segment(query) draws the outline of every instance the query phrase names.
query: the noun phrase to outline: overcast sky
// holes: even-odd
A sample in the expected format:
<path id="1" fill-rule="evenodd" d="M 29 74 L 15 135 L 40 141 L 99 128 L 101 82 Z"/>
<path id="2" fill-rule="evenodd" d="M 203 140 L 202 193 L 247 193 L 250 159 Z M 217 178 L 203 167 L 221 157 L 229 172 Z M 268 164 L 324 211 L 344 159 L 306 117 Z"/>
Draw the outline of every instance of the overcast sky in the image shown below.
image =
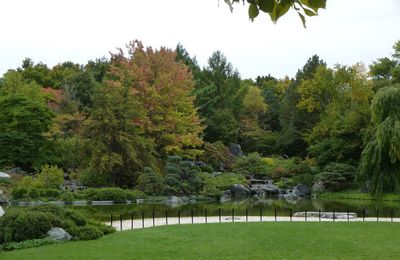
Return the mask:
<path id="1" fill-rule="evenodd" d="M 374 60 L 391 54 L 394 42 L 400 39 L 400 0 L 327 0 L 327 10 L 321 11 L 318 17 L 308 18 L 306 30 L 302 26 L 301 21 L 293 10 L 274 25 L 265 14 L 257 18 L 253 23 L 248 20 L 247 9 L 238 4 L 232 14 L 223 0 L 127 0 L 0 0 L 0 26 L 0 76 L 9 69 L 19 67 L 24 57 L 31 57 L 36 63 L 40 61 L 51 66 L 64 61 L 85 63 L 89 60 L 104 56 L 109 57 L 109 52 L 115 52 L 116 47 L 122 47 L 131 40 L 139 39 L 146 45 L 155 47 L 166 46 L 174 49 L 179 42 L 199 61 L 200 65 L 206 65 L 208 58 L 214 50 L 221 50 L 239 71 L 243 78 L 247 78 L 270 74 L 279 78 L 286 75 L 293 76 L 311 55 L 317 54 L 331 66 L 337 63 L 350 65 L 360 61 L 369 64 Z"/>

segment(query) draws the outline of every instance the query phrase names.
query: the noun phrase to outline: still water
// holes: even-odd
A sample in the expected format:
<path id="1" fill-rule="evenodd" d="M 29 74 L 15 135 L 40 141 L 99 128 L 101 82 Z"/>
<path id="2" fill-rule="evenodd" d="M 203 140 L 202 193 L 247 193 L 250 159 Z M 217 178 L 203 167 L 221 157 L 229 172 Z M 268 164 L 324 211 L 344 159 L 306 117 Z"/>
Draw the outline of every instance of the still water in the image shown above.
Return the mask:
<path id="1" fill-rule="evenodd" d="M 96 219 L 104 221 L 110 220 L 111 213 L 115 219 L 119 219 L 120 215 L 125 219 L 136 218 L 141 218 L 143 213 L 146 218 L 151 218 L 154 211 L 155 217 L 165 217 L 166 213 L 170 217 L 176 217 L 179 213 L 182 217 L 191 215 L 193 210 L 194 216 L 204 216 L 205 213 L 209 216 L 217 216 L 220 209 L 223 215 L 231 215 L 233 209 L 235 216 L 246 215 L 246 208 L 249 215 L 259 215 L 261 210 L 262 216 L 273 216 L 276 210 L 278 216 L 289 216 L 290 212 L 294 213 L 298 211 L 326 211 L 345 212 L 348 210 L 356 213 L 361 217 L 364 211 L 366 217 L 375 217 L 379 214 L 379 217 L 400 217 L 400 202 L 361 200 L 333 200 L 310 198 L 306 198 L 290 202 L 284 199 L 272 198 L 255 203 L 249 200 L 233 201 L 228 203 L 210 202 L 204 202 L 185 205 L 174 207 L 169 207 L 161 203 L 145 204 L 124 204 L 97 206 L 90 205 L 82 206 L 68 206 Z"/>

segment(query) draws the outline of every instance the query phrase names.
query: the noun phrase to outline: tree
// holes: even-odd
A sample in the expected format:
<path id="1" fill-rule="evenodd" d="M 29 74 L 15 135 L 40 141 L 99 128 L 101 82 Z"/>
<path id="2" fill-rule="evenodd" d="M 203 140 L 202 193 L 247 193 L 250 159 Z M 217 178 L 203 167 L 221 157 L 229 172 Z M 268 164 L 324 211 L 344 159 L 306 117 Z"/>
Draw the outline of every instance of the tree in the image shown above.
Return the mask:
<path id="1" fill-rule="evenodd" d="M 373 78 L 375 82 L 375 88 L 378 89 L 385 86 L 396 83 L 400 83 L 400 41 L 398 41 L 393 45 L 394 52 L 391 59 L 388 57 L 380 58 L 371 65 L 370 66 L 370 73 Z"/>
<path id="2" fill-rule="evenodd" d="M 302 22 L 304 27 L 306 22 L 305 16 L 314 16 L 318 15 L 319 9 L 324 9 L 326 6 L 326 0 L 246 0 L 249 4 L 248 11 L 249 18 L 253 21 L 257 17 L 261 11 L 265 13 L 268 13 L 272 21 L 275 23 L 277 22 L 279 18 L 286 14 L 290 8 L 293 8 L 298 14 Z M 233 4 L 241 2 L 238 0 L 225 0 L 225 3 L 227 3 L 232 11 L 233 9 Z M 243 5 L 245 5 L 245 1 L 243 0 Z"/>
<path id="3" fill-rule="evenodd" d="M 27 96 L 19 94 L 9 94 L 0 97 L 0 165 L 14 165 L 22 167 L 26 169 L 30 169 L 34 166 L 38 166 L 46 159 L 42 157 L 46 141 L 44 135 L 49 129 L 52 122 L 53 114 L 44 102 L 37 101 Z"/>
<path id="4" fill-rule="evenodd" d="M 194 84 L 192 76 L 187 66 L 181 62 L 176 62 L 176 53 L 171 50 L 164 48 L 158 50 L 154 50 L 150 47 L 145 49 L 140 41 L 132 41 L 128 46 L 129 57 L 125 57 L 123 52 L 113 55 L 111 62 L 113 64 L 109 75 L 110 79 L 116 83 L 128 82 L 131 90 L 137 96 L 139 103 L 144 109 L 145 116 L 141 122 L 146 135 L 154 142 L 157 153 L 163 157 L 172 154 L 178 154 L 184 156 L 193 158 L 201 152 L 198 148 L 202 143 L 201 136 L 203 128 L 194 103 L 194 98 L 191 94 L 194 88 Z"/>
<path id="5" fill-rule="evenodd" d="M 228 145 L 231 143 L 237 142 L 238 135 L 239 125 L 231 110 L 227 109 L 217 109 L 206 121 L 207 127 L 205 133 L 205 139 L 210 142 L 222 141 L 224 144 Z"/>
<path id="6" fill-rule="evenodd" d="M 90 117 L 85 123 L 83 131 L 83 135 L 87 140 L 87 145 L 89 158 L 89 162 L 86 179 L 86 183 L 93 179 L 95 183 L 113 184 L 120 186 L 133 186 L 140 172 L 142 172 L 145 166 L 153 166 L 154 162 L 153 151 L 154 151 L 152 142 L 144 137 L 144 133 L 141 124 L 144 119 L 144 114 L 143 107 L 131 87 L 133 79 L 130 81 L 107 81 L 104 87 L 95 98 L 93 107 Z"/>
<path id="7" fill-rule="evenodd" d="M 384 87 L 378 91 L 373 99 L 371 107 L 372 115 L 372 121 L 375 127 L 372 137 L 366 141 L 366 145 L 362 153 L 361 162 L 359 168 L 359 179 L 370 180 L 370 191 L 374 194 L 380 194 L 386 192 L 400 192 L 400 85 Z"/>
<path id="8" fill-rule="evenodd" d="M 158 194 L 162 191 L 163 185 L 163 180 L 162 176 L 158 173 L 154 172 L 154 170 L 153 169 L 149 167 L 145 167 L 143 171 L 139 176 L 137 180 L 137 184 L 136 188 L 146 193 L 146 194 L 153 195 Z"/>

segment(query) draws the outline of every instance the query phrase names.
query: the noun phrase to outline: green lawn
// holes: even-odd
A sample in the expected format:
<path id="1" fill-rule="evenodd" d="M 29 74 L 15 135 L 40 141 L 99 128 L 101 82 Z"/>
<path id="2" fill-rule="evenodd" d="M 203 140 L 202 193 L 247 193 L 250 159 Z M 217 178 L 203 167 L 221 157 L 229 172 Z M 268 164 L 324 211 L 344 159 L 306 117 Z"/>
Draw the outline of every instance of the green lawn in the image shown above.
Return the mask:
<path id="1" fill-rule="evenodd" d="M 0 259 L 115 259 L 255 259 L 400 259 L 400 225 L 396 223 L 300 223 L 267 222 L 269 223 L 235 223 L 180 225 L 151 228 L 140 230 L 117 232 L 93 241 L 72 242 L 4 253 L 0 253 Z"/>

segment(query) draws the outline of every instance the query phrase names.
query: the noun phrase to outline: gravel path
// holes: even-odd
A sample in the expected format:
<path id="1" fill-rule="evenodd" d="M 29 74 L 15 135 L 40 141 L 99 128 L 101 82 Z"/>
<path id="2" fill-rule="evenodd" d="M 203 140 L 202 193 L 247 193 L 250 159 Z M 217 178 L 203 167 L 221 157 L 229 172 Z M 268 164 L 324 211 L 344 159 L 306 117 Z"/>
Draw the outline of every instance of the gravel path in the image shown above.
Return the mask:
<path id="1" fill-rule="evenodd" d="M 343 219 L 328 219 L 312 217 L 307 217 L 307 220 L 303 217 L 291 217 L 278 216 L 275 220 L 275 216 L 264 216 L 261 218 L 258 216 L 248 216 L 247 221 L 245 216 L 235 216 L 233 221 L 231 216 L 221 216 L 221 220 L 218 216 L 210 216 L 206 218 L 197 216 L 193 218 L 193 223 L 191 217 L 182 217 L 179 219 L 176 217 L 168 217 L 168 221 L 164 218 L 155 218 L 153 223 L 153 218 L 145 218 L 143 222 L 142 219 L 134 219 L 133 222 L 130 220 L 122 220 L 121 223 L 119 219 L 113 220 L 112 226 L 118 230 L 125 230 L 146 228 L 156 226 L 160 226 L 182 224 L 198 224 L 213 223 L 244 222 L 272 222 L 276 221 L 281 222 L 291 222 L 289 221 L 298 222 L 320 222 L 348 222 L 363 222 L 361 221 L 370 222 L 395 222 L 400 223 L 400 218 L 379 218 L 379 221 L 375 218 L 368 217 L 363 220 L 363 218 Z M 106 222 L 107 226 L 111 224 L 110 222 Z"/>

